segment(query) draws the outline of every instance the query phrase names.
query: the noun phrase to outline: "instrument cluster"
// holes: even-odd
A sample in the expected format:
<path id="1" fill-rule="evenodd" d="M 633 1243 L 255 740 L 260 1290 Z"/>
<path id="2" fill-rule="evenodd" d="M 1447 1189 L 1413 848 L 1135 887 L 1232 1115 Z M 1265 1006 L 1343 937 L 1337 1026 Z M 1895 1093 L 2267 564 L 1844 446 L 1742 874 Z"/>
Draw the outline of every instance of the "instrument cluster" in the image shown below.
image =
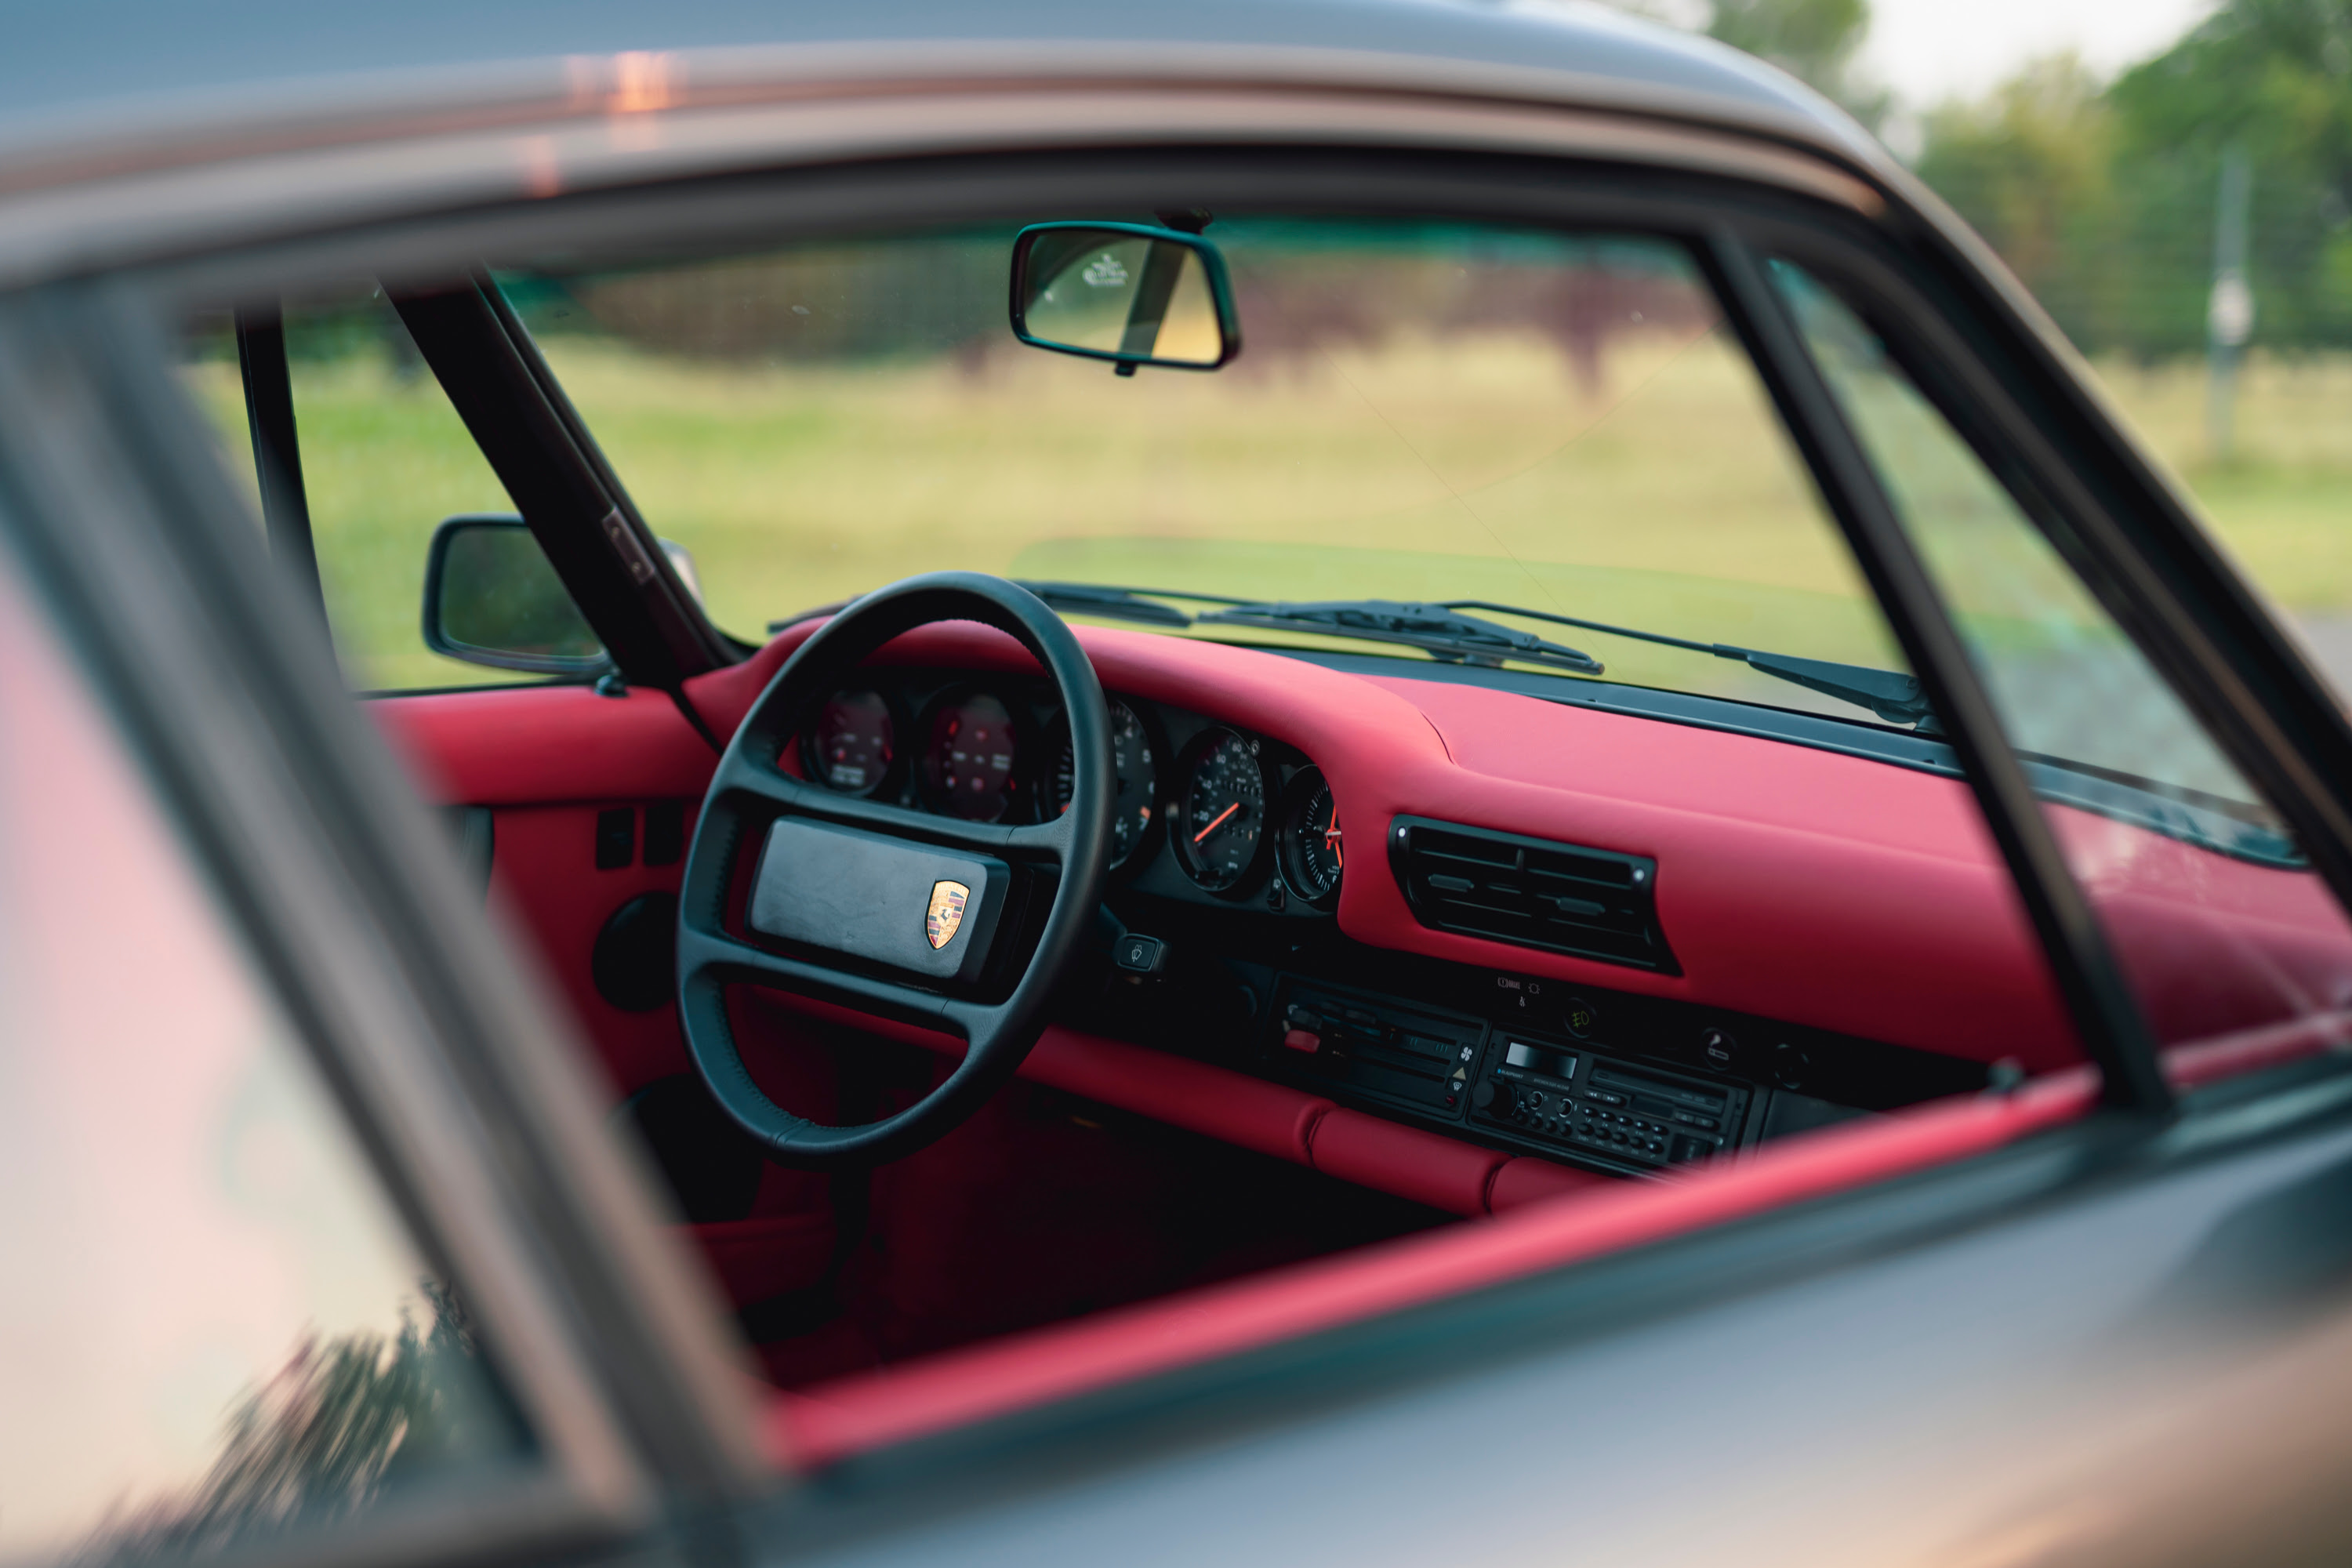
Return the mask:
<path id="1" fill-rule="evenodd" d="M 1192 713 L 1112 695 L 1109 700 L 1116 785 L 1111 846 L 1114 873 L 1148 890 L 1227 902 L 1254 901 L 1277 911 L 1327 911 L 1336 904 L 1345 868 L 1345 835 L 1329 784 L 1307 757 L 1281 742 Z M 875 684 L 842 689 L 826 701 L 796 743 L 801 772 L 831 789 L 969 821 L 1047 821 L 1069 805 L 1075 764 L 1068 727 L 1049 689 L 1036 682 L 981 681 L 910 672 L 878 672 Z"/>

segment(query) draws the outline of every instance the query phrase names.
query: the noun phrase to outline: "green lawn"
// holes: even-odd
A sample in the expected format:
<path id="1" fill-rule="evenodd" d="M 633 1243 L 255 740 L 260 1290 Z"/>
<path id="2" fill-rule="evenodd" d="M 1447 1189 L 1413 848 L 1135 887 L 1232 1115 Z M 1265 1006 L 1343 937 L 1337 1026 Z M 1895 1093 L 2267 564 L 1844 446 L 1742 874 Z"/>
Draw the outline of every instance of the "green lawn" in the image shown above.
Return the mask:
<path id="1" fill-rule="evenodd" d="M 2132 425 L 2193 491 L 2216 532 L 2245 570 L 2281 604 L 2298 611 L 2352 614 L 2352 354 L 2255 358 L 2242 379 L 2234 416 L 2235 449 L 2231 462 L 2214 461 L 2206 428 L 2208 378 L 2202 363 L 2183 362 L 2150 368 L 2111 363 L 2098 367 L 2108 391 Z"/>
<path id="2" fill-rule="evenodd" d="M 923 569 L 946 566 L 1279 597 L 1482 597 L 1815 657 L 1885 663 L 1888 640 L 1743 363 L 1715 334 L 1681 342 L 1663 333 L 1619 341 L 1601 387 L 1580 386 L 1550 349 L 1511 339 L 1410 341 L 1304 361 L 1117 379 L 1102 365 L 1008 347 L 985 356 L 880 364 L 750 367 L 649 354 L 597 339 L 552 337 L 547 355 L 656 530 L 693 550 L 719 624 L 755 638 L 768 620 Z M 429 378 L 401 380 L 371 344 L 344 358 L 295 366 L 307 482 L 342 655 L 354 683 L 382 688 L 493 679 L 426 653 L 416 632 L 425 540 L 441 516 L 510 504 Z M 2102 367 L 2116 401 L 2200 497 L 2221 538 L 2270 593 L 2299 611 L 2352 610 L 2352 358 L 2252 364 L 2241 396 L 2237 460 L 2206 461 L 2201 367 Z M 1730 664 L 1565 631 L 1625 678 L 1786 702 L 1802 696 Z M 250 487 L 234 364 L 213 361 L 189 372 Z"/>

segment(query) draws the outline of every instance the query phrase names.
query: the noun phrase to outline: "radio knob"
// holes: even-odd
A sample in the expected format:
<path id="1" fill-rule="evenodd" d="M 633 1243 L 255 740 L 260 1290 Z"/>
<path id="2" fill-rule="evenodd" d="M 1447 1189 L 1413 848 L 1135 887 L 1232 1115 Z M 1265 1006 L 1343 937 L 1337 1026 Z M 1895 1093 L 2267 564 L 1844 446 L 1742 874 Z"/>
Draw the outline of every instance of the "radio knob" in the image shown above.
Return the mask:
<path id="1" fill-rule="evenodd" d="M 1473 1093 L 1473 1103 L 1475 1109 L 1485 1112 L 1492 1110 L 1498 1105 L 1498 1085 L 1489 1081 L 1478 1084 Z M 1507 1106 L 1504 1110 L 1495 1111 L 1498 1115 L 1507 1113 Z"/>

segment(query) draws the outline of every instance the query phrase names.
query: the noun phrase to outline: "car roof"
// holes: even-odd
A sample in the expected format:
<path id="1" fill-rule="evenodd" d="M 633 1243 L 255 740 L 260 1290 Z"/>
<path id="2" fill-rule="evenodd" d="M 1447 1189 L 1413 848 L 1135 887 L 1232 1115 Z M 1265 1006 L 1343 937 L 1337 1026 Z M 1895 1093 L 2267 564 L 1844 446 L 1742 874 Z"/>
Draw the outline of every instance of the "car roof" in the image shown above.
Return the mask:
<path id="1" fill-rule="evenodd" d="M 1788 75 L 1737 50 L 1582 0 L 405 0 L 399 5 L 321 5 L 315 0 L 77 0 L 12 17 L 0 80 L 0 145 L 121 133 L 125 117 L 157 129 L 177 119 L 204 120 L 343 84 L 382 102 L 407 81 L 442 90 L 471 70 L 513 62 L 646 51 L 707 51 L 789 46 L 989 44 L 999 60 L 1023 45 L 1101 45 L 1116 56 L 1172 46 L 1250 52 L 1327 51 L 1378 59 L 1507 68 L 1548 96 L 1571 102 L 1650 92 L 1709 118 L 1761 124 L 1874 163 L 1876 145 L 1844 112 Z"/>

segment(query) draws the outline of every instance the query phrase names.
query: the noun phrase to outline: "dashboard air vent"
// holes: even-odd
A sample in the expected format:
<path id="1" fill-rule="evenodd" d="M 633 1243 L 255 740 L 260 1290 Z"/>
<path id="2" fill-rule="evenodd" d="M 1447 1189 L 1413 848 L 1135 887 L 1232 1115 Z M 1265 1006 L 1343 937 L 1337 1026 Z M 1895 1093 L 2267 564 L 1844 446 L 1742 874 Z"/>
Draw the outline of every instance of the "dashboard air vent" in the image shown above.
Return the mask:
<path id="1" fill-rule="evenodd" d="M 1397 816 L 1389 833 L 1391 867 L 1418 921 L 1433 929 L 1670 973 L 1680 973 L 1654 915 L 1655 861 L 1650 858 L 1414 817 Z"/>

